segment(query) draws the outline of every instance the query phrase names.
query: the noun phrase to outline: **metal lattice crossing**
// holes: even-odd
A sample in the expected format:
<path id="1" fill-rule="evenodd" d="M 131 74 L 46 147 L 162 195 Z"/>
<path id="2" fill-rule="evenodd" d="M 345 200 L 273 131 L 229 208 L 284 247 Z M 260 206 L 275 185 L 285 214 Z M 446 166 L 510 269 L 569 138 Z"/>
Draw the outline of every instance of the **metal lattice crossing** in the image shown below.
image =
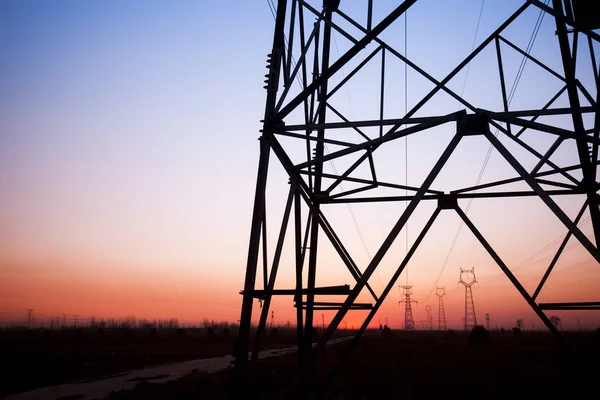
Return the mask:
<path id="1" fill-rule="evenodd" d="M 594 48 L 600 42 L 598 13 L 585 11 L 585 5 L 593 2 L 578 1 L 574 10 L 570 1 L 553 0 L 551 7 L 538 0 L 527 0 L 443 78 L 438 79 L 398 50 L 393 35 L 383 35 L 417 0 L 405 0 L 377 22 L 373 17 L 373 1 L 364 1 L 366 21 L 358 21 L 343 10 L 348 3 L 332 0 L 278 0 L 272 49 L 268 59 L 266 103 L 260 139 L 260 153 L 241 310 L 239 334 L 235 352 L 236 371 L 244 371 L 249 361 L 253 307 L 257 298 L 263 302 L 252 352 L 253 361 L 258 358 L 273 296 L 290 296 L 296 308 L 299 361 L 305 365 L 312 354 L 321 352 L 349 311 L 366 310 L 367 314 L 341 362 L 354 348 L 441 212 L 457 214 L 547 328 L 560 338 L 560 333 L 543 311 L 557 309 L 599 309 L 600 302 L 539 304 L 537 298 L 569 239 L 576 239 L 596 261 L 600 263 L 600 212 L 597 193 L 598 146 L 600 142 L 599 75 Z M 460 199 L 524 198 L 535 197 L 554 215 L 567 232 L 564 244 L 560 247 L 532 295 L 528 292 L 459 204 Z M 339 204 L 377 204 L 383 202 L 397 202 L 407 205 L 369 261 L 362 266 L 352 257 L 346 244 L 328 217 L 328 210 Z M 421 180 L 413 184 L 382 179 L 381 164 L 377 162 L 377 150 L 406 137 L 417 137 L 428 131 L 442 128 L 451 131 L 452 135 L 444 150 Z M 434 183 L 459 144 L 470 141 L 472 137 L 488 142 L 512 170 L 513 176 L 476 185 L 454 187 L 451 191 L 439 190 Z M 561 87 L 556 93 L 543 100 L 544 106 L 516 109 L 508 100 L 504 69 L 507 49 L 519 53 Z M 528 9 L 536 9 L 555 21 L 556 30 L 550 34 L 558 43 L 561 68 L 547 66 L 511 41 L 506 29 Z M 487 109 L 456 93 L 448 84 L 487 48 L 491 48 L 499 68 L 487 70 L 500 85 L 499 108 Z M 378 116 L 371 119 L 350 118 L 337 104 L 335 95 L 360 71 L 377 62 L 373 86 L 379 88 Z M 407 111 L 385 118 L 385 90 L 393 88 L 385 71 L 390 60 L 401 63 L 433 87 Z M 435 209 L 381 290 L 375 291 L 370 282 L 377 269 L 418 206 L 424 203 L 434 204 Z M 267 178 L 272 158 L 282 166 L 289 181 L 289 189 L 275 246 L 267 245 L 266 220 L 268 213 L 266 199 Z M 319 244 L 322 240 L 328 242 L 347 271 L 350 281 L 331 286 L 317 287 Z M 291 257 L 285 265 L 294 265 L 295 287 L 280 289 L 275 285 L 281 258 Z M 585 200 L 577 218 L 573 221 L 554 198 L 580 194 Z M 313 349 L 314 312 L 327 309 L 336 312 Z M 564 164 L 554 160 L 553 154 L 566 143 L 575 144 L 577 163 Z M 459 111 L 440 113 L 438 108 L 427 106 L 441 94 L 448 96 L 462 107 Z M 530 130 L 546 138 L 551 144 L 543 151 L 536 150 L 522 134 Z M 595 237 L 593 242 L 576 225 L 585 211 L 589 213 Z M 578 58 L 584 56 L 593 61 L 592 79 L 580 79 Z M 348 47 L 335 56 L 331 51 L 332 32 L 348 41 Z M 284 255 L 283 248 L 289 225 L 294 256 Z M 474 310 L 466 309 L 465 323 L 475 319 Z M 343 164 L 339 172 L 327 167 L 333 161 Z M 557 124 L 553 118 L 561 116 L 572 124 Z M 262 289 L 257 283 L 257 271 L 262 271 Z M 524 153 L 536 162 L 525 162 L 519 157 Z M 359 296 L 371 297 L 367 303 L 357 302 Z M 506 143 L 520 151 L 509 150 Z M 339 192 L 342 183 L 349 185 Z M 329 301 L 317 300 L 326 295 Z"/>

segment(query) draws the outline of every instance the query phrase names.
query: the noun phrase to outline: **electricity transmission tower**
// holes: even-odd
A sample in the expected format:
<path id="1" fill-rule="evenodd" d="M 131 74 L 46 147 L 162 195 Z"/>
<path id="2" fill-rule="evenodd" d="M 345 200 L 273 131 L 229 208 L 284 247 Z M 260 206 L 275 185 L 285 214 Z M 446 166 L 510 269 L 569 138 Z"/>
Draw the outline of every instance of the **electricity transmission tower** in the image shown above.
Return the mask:
<path id="1" fill-rule="evenodd" d="M 430 305 L 426 305 L 425 308 L 426 312 L 427 324 L 427 329 L 432 331 L 433 327 L 431 312 L 431 308 L 432 309 Z"/>
<path id="2" fill-rule="evenodd" d="M 403 290 L 404 299 L 399 301 L 399 304 L 405 303 L 405 311 L 404 326 L 404 330 L 414 330 L 414 321 L 412 313 L 412 303 L 417 303 L 416 300 L 411 299 L 412 291 L 412 285 L 403 285 L 405 286 L 400 286 Z"/>
<path id="3" fill-rule="evenodd" d="M 489 313 L 487 313 L 485 314 L 486 320 L 486 328 L 489 332 L 490 328 L 490 317 Z"/>
<path id="4" fill-rule="evenodd" d="M 33 310 L 32 308 L 28 308 L 28 313 L 27 324 L 26 328 L 29 329 L 30 329 L 32 318 L 32 314 Z"/>
<path id="5" fill-rule="evenodd" d="M 336 0 L 277 0 L 272 48 L 267 58 L 266 100 L 259 143 L 260 151 L 242 298 L 239 333 L 235 351 L 235 369 L 242 377 L 249 363 L 248 354 L 252 350 L 251 360 L 257 362 L 273 296 L 288 296 L 295 306 L 299 363 L 308 366 L 313 354 L 321 352 L 350 311 L 361 310 L 368 312 L 339 363 L 345 362 L 440 214 L 457 215 L 544 324 L 558 338 L 562 337 L 544 311 L 549 310 L 600 309 L 600 302 L 540 303 L 537 299 L 570 238 L 579 242 L 596 262 L 600 262 L 600 211 L 597 198 L 600 133 L 597 51 L 600 35 L 592 30 L 600 28 L 594 1 L 579 0 L 573 8 L 570 1 L 552 0 L 550 6 L 538 0 L 528 0 L 477 45 L 470 54 L 444 72 L 428 73 L 433 65 L 421 65 L 391 30 L 406 25 L 406 13 L 418 0 L 402 0 L 388 12 L 374 12 L 381 2 Z M 465 211 L 461 202 L 476 199 L 517 199 L 531 197 L 553 215 L 567 234 L 533 293 L 528 292 Z M 372 256 L 362 266 L 353 255 L 342 225 L 335 225 L 336 210 L 354 204 L 373 209 L 382 202 L 397 203 L 400 213 Z M 483 142 L 503 160 L 510 176 L 480 182 L 452 181 L 452 187 L 441 187 L 437 178 L 457 148 Z M 398 177 L 396 164 L 385 163 L 385 149 L 398 156 L 397 146 L 407 139 L 419 139 L 432 131 L 441 147 L 430 167 L 420 167 L 424 173 L 412 182 Z M 433 211 L 383 288 L 375 290 L 372 279 L 386 255 L 421 205 Z M 548 65 L 518 45 L 522 38 L 522 28 L 512 29 L 512 23 L 533 24 L 524 11 L 531 10 L 553 22 L 551 29 L 540 30 L 538 37 L 555 44 L 546 49 L 554 63 Z M 496 83 L 496 90 L 486 90 L 487 103 L 456 92 L 456 81 L 474 60 L 491 59 L 496 67 L 485 68 L 485 83 Z M 514 104 L 505 66 L 518 64 L 522 58 L 541 81 L 533 84 L 539 89 Z M 324 242 L 332 248 L 338 264 L 347 270 L 349 280 L 333 286 L 318 286 Z M 360 88 L 374 91 L 367 109 L 355 118 L 342 95 L 358 75 L 370 82 Z M 391 104 L 387 95 L 407 86 L 407 80 L 386 72 L 403 67 L 425 84 L 419 91 L 411 87 L 411 98 L 417 100 L 401 112 L 397 102 Z M 273 241 L 267 240 L 267 216 L 274 215 L 267 207 L 267 176 L 269 189 L 287 187 L 287 199 L 274 210 L 284 209 Z M 312 342 L 316 311 L 331 310 L 335 313 L 313 349 Z M 295 277 L 294 287 L 281 287 L 275 283 L 283 256 Z M 559 197 L 582 199 L 578 214 L 572 219 Z M 589 215 L 594 234 L 593 242 L 578 227 L 583 215 Z M 256 300 L 263 301 L 256 335 L 250 336 Z M 269 173 L 274 160 L 284 169 L 286 177 L 277 186 L 278 175 Z M 282 250 L 288 231 L 293 247 L 292 256 Z M 471 154 L 483 157 L 486 151 L 473 146 Z M 416 24 L 424 26 L 431 23 L 424 14 Z M 420 158 L 412 149 L 409 160 Z M 354 6 L 363 12 L 346 12 Z"/>
<path id="6" fill-rule="evenodd" d="M 464 330 L 469 330 L 477 325 L 474 303 L 472 291 L 472 285 L 477 283 L 475 275 L 474 268 L 463 270 L 461 267 L 460 272 L 460 277 L 459 282 L 465 286 L 465 302 L 464 325 Z M 467 276 L 471 276 L 471 279 L 466 281 L 463 279 L 463 275 Z"/>
<path id="7" fill-rule="evenodd" d="M 445 288 L 443 287 L 436 287 L 436 294 L 439 298 L 438 303 L 438 330 L 442 330 L 444 331 L 447 329 L 445 312 L 444 307 L 443 296 L 445 296 Z"/>

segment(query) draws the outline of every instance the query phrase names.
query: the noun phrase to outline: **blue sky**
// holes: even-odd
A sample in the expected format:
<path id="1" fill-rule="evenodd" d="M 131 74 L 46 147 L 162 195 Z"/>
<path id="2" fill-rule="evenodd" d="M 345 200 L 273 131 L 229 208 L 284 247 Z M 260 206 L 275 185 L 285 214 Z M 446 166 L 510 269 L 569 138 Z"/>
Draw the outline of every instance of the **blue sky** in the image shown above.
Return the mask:
<path id="1" fill-rule="evenodd" d="M 266 92 L 262 88 L 266 54 L 270 51 L 274 21 L 267 2 L 147 1 L 5 1 L 0 4 L 0 260 L 8 277 L 18 269 L 23 276 L 34 276 L 36 269 L 25 265 L 51 264 L 68 277 L 85 275 L 92 279 L 136 280 L 183 281 L 188 291 L 206 286 L 223 287 L 235 316 L 240 299 L 236 291 L 242 287 L 258 155 L 258 139 Z M 482 1 L 451 2 L 420 0 L 408 13 L 408 57 L 440 80 L 471 51 Z M 472 219 L 484 222 L 492 215 L 497 217 L 484 231 L 516 264 L 564 231 L 537 202 L 473 202 Z M 371 210 L 352 205 L 368 248 L 361 243 L 345 205 L 331 212 L 332 223 L 338 223 L 357 260 L 365 264 L 373 253 L 404 206 L 381 205 Z M 472 63 L 466 83 L 462 72 L 449 86 L 476 104 L 500 105 L 494 51 L 492 47 Z M 447 217 L 432 234 L 431 253 L 420 258 L 425 274 L 415 275 L 415 295 L 426 297 L 446 254 L 458 225 L 457 217 Z M 377 98 L 378 82 L 374 84 L 367 73 L 379 71 L 376 63 L 338 94 L 337 104 L 346 115 L 358 119 L 377 115 L 370 96 Z M 476 138 L 457 152 L 450 170 L 440 176 L 439 184 L 448 190 L 459 184 L 475 184 L 488 144 Z M 449 130 L 438 130 L 410 142 L 409 182 L 417 184 L 449 140 Z M 515 108 L 540 107 L 560 87 L 528 65 L 514 100 Z M 458 267 L 489 262 L 473 238 L 462 233 L 453 259 L 439 284 L 455 285 Z M 404 65 L 388 57 L 387 118 L 404 111 Z M 485 1 L 475 46 L 516 9 L 521 1 Z M 288 185 L 281 169 L 275 162 L 269 186 L 270 234 L 274 239 Z M 532 52 L 560 72 L 552 19 L 546 17 Z M 525 49 L 539 10 L 531 8 L 507 30 L 507 37 Z M 383 176 L 404 178 L 403 142 L 379 157 Z M 433 86 L 409 70 L 408 101 L 409 108 Z M 404 49 L 404 17 L 382 36 Z M 423 114 L 455 112 L 460 106 L 442 96 Z M 512 176 L 496 155 L 492 156 L 485 178 Z M 521 58 L 506 51 L 506 77 L 511 83 Z M 357 19 L 364 18 L 366 5 L 342 1 L 342 8 Z M 395 1 L 375 1 L 375 22 L 395 7 Z M 340 35 L 334 35 L 333 58 L 346 51 L 349 42 Z M 34 301 L 25 297 L 0 301 L 0 307 L 17 308 Z M 415 233 L 430 212 L 426 205 L 408 230 Z M 334 282 L 340 275 L 325 268 L 322 279 Z M 563 201 L 572 216 L 581 201 Z M 396 262 L 393 258 L 381 273 L 385 281 Z M 503 233 L 513 231 L 519 240 L 509 244 Z M 392 255 L 404 253 L 404 237 Z M 483 275 L 496 276 L 492 265 Z M 544 148 L 547 144 L 532 137 L 533 142 Z M 528 216 L 527 230 L 518 228 Z M 592 76 L 581 71 L 581 80 Z M 566 151 L 563 162 L 573 158 Z M 284 273 L 283 283 L 293 277 Z"/>

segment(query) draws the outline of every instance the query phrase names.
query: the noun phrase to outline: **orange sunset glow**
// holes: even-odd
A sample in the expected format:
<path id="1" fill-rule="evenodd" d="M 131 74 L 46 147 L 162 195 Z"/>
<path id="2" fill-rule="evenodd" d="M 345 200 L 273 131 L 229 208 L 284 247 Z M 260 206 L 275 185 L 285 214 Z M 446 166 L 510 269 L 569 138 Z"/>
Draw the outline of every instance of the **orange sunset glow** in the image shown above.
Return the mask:
<path id="1" fill-rule="evenodd" d="M 0 183 L 0 323 L 4 326 L 25 324 L 30 308 L 37 327 L 59 318 L 86 324 L 93 318 L 177 319 L 182 324 L 200 327 L 205 320 L 239 323 L 249 251 L 262 128 L 268 92 L 263 89 L 265 56 L 273 47 L 274 14 L 263 3 L 237 2 L 235 8 L 220 2 L 150 2 L 146 5 L 62 1 L 0 4 Z M 373 328 L 385 323 L 396 330 L 404 327 L 405 315 L 401 285 L 411 285 L 415 327 L 426 329 L 426 306 L 430 306 L 434 326 L 438 326 L 438 287 L 445 287 L 444 305 L 448 328 L 463 329 L 465 312 L 465 288 L 459 282 L 460 268 L 475 269 L 477 281 L 472 287 L 477 323 L 507 329 L 523 318 L 526 330 L 548 329 L 455 211 L 443 209 L 369 325 Z M 569 229 L 523 180 L 504 185 L 497 190 L 531 192 L 536 196 L 458 199 L 460 207 L 527 291 L 533 294 Z M 442 2 L 419 2 L 387 29 L 384 39 L 397 44 L 400 52 L 439 82 L 523 4 L 520 0 L 488 2 L 480 13 L 480 2 L 470 1 L 463 11 Z M 349 175 L 358 181 L 345 181 L 327 194 L 333 199 L 414 195 L 429 174 L 458 130 L 456 119 L 383 144 L 377 152 L 368 147 L 378 182 L 391 183 L 344 196 L 373 177 L 367 161 Z M 403 117 L 437 85 L 386 49 L 386 92 L 380 88 L 381 52 L 329 99 L 329 105 L 350 121 L 376 121 Z M 322 202 L 320 208 L 361 274 L 368 268 L 410 201 L 376 202 Z M 431 185 L 431 196 L 518 176 L 514 167 L 481 135 L 464 135 Z M 572 235 L 536 301 L 542 303 L 599 301 L 600 266 L 589 250 Z M 505 110 L 493 42 L 446 85 L 479 109 L 501 112 Z M 532 60 L 518 73 L 523 55 L 502 42 L 507 86 L 521 78 L 509 110 L 540 110 L 565 84 Z M 377 295 L 382 293 L 439 202 L 423 199 L 398 234 L 368 282 Z M 291 180 L 278 154 L 271 150 L 266 188 L 267 267 L 271 269 Z M 356 285 L 356 281 L 323 230 L 319 227 L 316 286 Z M 560 74 L 564 73 L 552 17 L 541 19 L 536 41 L 527 51 Z M 302 165 L 317 158 L 316 140 L 307 146 L 302 129 L 295 136 L 274 135 L 305 183 L 313 166 Z M 296 288 L 294 210 L 285 234 L 275 289 Z M 328 143 L 321 158 L 380 136 L 379 127 L 366 126 L 363 136 L 349 127 L 325 129 Z M 474 111 L 441 90 L 413 114 L 419 118 Z M 560 316 L 563 329 L 594 330 L 600 326 L 600 310 L 550 311 L 545 314 Z M 531 5 L 502 34 L 524 49 L 541 12 Z M 577 77 L 596 100 L 599 45 L 594 41 L 595 57 L 577 63 Z M 275 296 L 270 307 L 277 326 L 296 325 L 294 296 Z M 583 191 L 551 197 L 572 222 L 588 197 Z M 569 136 L 549 159 L 561 168 L 580 163 L 576 143 Z M 320 161 L 323 173 L 339 177 L 366 151 Z M 502 133 L 497 139 L 529 172 L 539 159 Z M 537 153 L 545 154 L 558 136 L 531 129 L 520 138 Z M 339 84 L 380 44 L 368 43 L 358 58 L 344 65 L 329 79 L 329 90 Z M 330 51 L 332 65 L 358 42 L 333 29 Z M 304 91 L 300 74 L 284 97 L 283 80 L 275 98 L 281 110 Z M 570 115 L 541 116 L 538 121 L 571 132 L 575 130 Z M 358 329 L 369 312 L 349 310 L 337 329 Z M 595 247 L 594 219 L 587 208 L 576 225 Z M 305 123 L 304 99 L 283 118 L 287 127 Z M 367 21 L 366 2 L 342 2 L 349 17 Z M 373 12 L 373 27 L 398 5 L 392 1 L 378 1 Z M 335 318 L 336 310 L 314 311 L 314 326 L 321 328 Z M 262 241 L 258 243 L 256 290 L 264 287 Z M 543 190 L 569 189 L 577 185 L 562 175 Z M 342 18 L 339 25 L 360 39 L 366 33 Z M 587 137 L 595 128 L 593 111 L 583 117 Z M 253 299 L 252 324 L 257 324 L 263 303 Z M 569 108 L 569 97 L 563 93 L 551 107 Z M 345 120 L 328 109 L 324 122 L 341 123 Z M 301 204 L 302 235 L 306 226 L 309 206 Z M 316 301 L 343 302 L 346 297 L 322 295 Z M 365 288 L 355 302 L 375 303 Z M 308 282 L 309 250 L 304 261 L 303 284 Z M 577 182 L 584 179 L 580 168 L 571 173 Z M 300 48 L 293 48 L 294 63 L 301 58 Z M 593 106 L 582 93 L 582 107 Z M 307 10 L 306 22 L 318 18 Z M 323 179 L 326 188 L 335 180 Z"/>

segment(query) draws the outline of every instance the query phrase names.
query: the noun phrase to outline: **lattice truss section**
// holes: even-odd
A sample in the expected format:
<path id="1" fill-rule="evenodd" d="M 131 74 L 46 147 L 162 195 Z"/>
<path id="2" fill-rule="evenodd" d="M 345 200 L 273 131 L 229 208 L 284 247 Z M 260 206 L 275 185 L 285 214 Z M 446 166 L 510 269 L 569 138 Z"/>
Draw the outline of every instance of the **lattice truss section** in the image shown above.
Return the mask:
<path id="1" fill-rule="evenodd" d="M 356 309 L 368 311 L 356 339 L 363 333 L 441 211 L 448 210 L 457 214 L 548 328 L 557 333 L 543 309 L 575 309 L 597 307 L 598 303 L 539 304 L 536 299 L 568 240 L 573 237 L 599 262 L 600 221 L 597 174 L 600 121 L 598 110 L 599 83 L 598 56 L 600 36 L 581 10 L 561 1 L 526 1 L 476 47 L 468 56 L 447 72 L 436 69 L 434 53 L 425 64 L 427 47 L 405 52 L 403 44 L 403 14 L 417 3 L 411 0 L 390 7 L 389 12 L 376 14 L 372 1 L 362 1 L 362 13 L 346 11 L 356 2 L 283 0 L 277 3 L 273 50 L 268 57 L 267 98 L 260 147 L 261 151 L 252 222 L 236 360 L 240 365 L 247 361 L 253 303 L 260 298 L 262 309 L 253 357 L 257 357 L 273 295 L 287 295 L 293 298 L 296 309 L 300 354 L 311 352 L 314 313 L 319 310 L 335 310 L 334 316 L 320 338 L 317 349 L 325 345 L 348 312 Z M 536 197 L 556 216 L 568 234 L 533 293 L 528 293 L 460 205 L 462 199 Z M 327 216 L 331 206 L 338 204 L 386 204 L 398 201 L 401 214 L 367 263 L 359 266 Z M 467 146 L 473 139 L 485 145 L 473 149 L 484 155 L 487 149 L 501 156 L 511 176 L 473 184 L 473 179 L 437 180 L 460 143 Z M 420 203 L 434 204 L 433 211 L 381 289 L 373 285 L 376 269 Z M 289 193 L 281 209 L 283 215 L 274 250 L 267 247 L 265 190 L 274 155 L 289 180 Z M 552 34 L 554 56 L 546 60 L 534 56 L 524 44 L 522 31 L 511 32 L 511 26 L 533 8 L 556 26 Z M 429 157 L 431 165 L 408 184 L 399 169 L 389 171 L 391 158 L 397 166 L 405 163 L 403 152 L 385 150 L 407 137 L 411 139 L 428 134 L 432 148 L 431 154 L 409 152 L 411 157 Z M 326 240 L 347 269 L 352 281 L 347 285 L 316 287 L 318 242 Z M 477 79 L 485 96 L 474 101 L 461 93 L 463 73 L 481 58 L 494 66 Z M 295 283 L 285 290 L 274 288 L 287 232 L 294 249 L 291 262 L 295 267 Z M 515 69 L 519 61 L 526 58 L 531 75 L 525 89 L 536 95 L 512 100 Z M 555 199 L 572 195 L 579 195 L 583 204 L 575 218 L 570 218 Z M 590 216 L 595 239 L 590 240 L 577 225 L 584 214 Z M 405 91 L 403 72 L 406 65 L 411 86 L 421 88 L 410 92 L 410 106 L 402 98 Z M 353 95 L 361 99 L 359 108 L 351 106 L 347 88 L 354 83 Z M 336 301 L 315 301 L 315 296 L 335 297 Z M 435 22 L 419 21 L 414 24 L 430 24 Z"/>

